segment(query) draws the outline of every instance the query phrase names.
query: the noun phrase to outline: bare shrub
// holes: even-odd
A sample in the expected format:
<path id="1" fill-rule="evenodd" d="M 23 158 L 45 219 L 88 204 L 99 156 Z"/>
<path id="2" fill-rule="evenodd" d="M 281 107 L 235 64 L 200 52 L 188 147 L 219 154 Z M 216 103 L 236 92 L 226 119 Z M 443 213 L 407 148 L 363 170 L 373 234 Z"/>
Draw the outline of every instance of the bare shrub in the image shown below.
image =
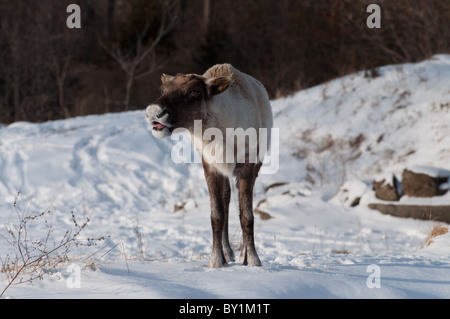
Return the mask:
<path id="1" fill-rule="evenodd" d="M 320 185 L 330 183 L 334 183 L 339 185 L 343 183 L 347 177 L 347 173 L 352 164 L 362 156 L 362 146 L 366 139 L 365 134 L 360 134 L 356 136 L 347 138 L 335 137 L 331 134 L 327 134 L 323 136 L 315 136 L 310 129 L 301 135 L 297 144 L 293 148 L 292 156 L 306 161 L 306 170 L 308 174 L 306 178 L 313 185 L 317 179 Z"/>
<path id="2" fill-rule="evenodd" d="M 85 246 L 93 246 L 106 237 L 79 239 L 79 235 L 83 232 L 89 223 L 89 219 L 86 219 L 80 224 L 77 220 L 73 211 L 71 213 L 71 218 L 74 225 L 67 230 L 61 238 L 54 238 L 54 228 L 49 220 L 52 214 L 51 210 L 46 210 L 36 214 L 36 212 L 29 214 L 21 209 L 18 204 L 20 193 L 19 191 L 13 204 L 13 209 L 16 216 L 16 222 L 12 222 L 5 226 L 6 234 L 0 234 L 0 238 L 2 238 L 10 249 L 10 252 L 4 256 L 0 256 L 0 270 L 6 277 L 7 284 L 0 293 L 1 298 L 9 287 L 43 278 L 45 275 L 49 276 L 53 274 L 56 268 L 62 264 L 70 261 L 69 253 L 74 247 Z M 46 235 L 41 238 L 32 238 L 30 234 L 31 227 L 36 224 L 45 229 L 41 233 Z"/>

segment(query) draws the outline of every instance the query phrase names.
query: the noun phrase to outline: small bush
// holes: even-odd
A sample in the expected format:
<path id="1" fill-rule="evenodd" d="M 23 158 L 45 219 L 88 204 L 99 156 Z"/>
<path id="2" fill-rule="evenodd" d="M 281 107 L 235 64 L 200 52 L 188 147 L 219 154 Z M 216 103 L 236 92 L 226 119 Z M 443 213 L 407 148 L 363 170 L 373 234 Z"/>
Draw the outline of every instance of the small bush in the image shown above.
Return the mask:
<path id="1" fill-rule="evenodd" d="M 39 213 L 33 213 L 29 214 L 25 212 L 19 207 L 18 202 L 20 195 L 19 191 L 13 204 L 13 209 L 17 218 L 16 222 L 12 222 L 5 226 L 6 234 L 0 234 L 0 238 L 4 240 L 11 251 L 5 256 L 0 256 L 0 272 L 6 276 L 7 285 L 0 292 L 1 298 L 9 287 L 23 283 L 30 282 L 36 279 L 41 279 L 46 275 L 52 275 L 55 269 L 62 264 L 70 261 L 69 254 L 74 247 L 85 246 L 92 246 L 105 239 L 106 237 L 79 239 L 79 235 L 83 232 L 89 223 L 89 218 L 80 224 L 77 220 L 73 211 L 70 213 L 73 224 L 64 234 L 61 238 L 54 238 L 54 229 L 49 220 L 52 214 L 51 210 L 46 210 Z M 30 237 L 30 232 L 32 225 L 43 227 L 45 236 L 38 239 Z"/>

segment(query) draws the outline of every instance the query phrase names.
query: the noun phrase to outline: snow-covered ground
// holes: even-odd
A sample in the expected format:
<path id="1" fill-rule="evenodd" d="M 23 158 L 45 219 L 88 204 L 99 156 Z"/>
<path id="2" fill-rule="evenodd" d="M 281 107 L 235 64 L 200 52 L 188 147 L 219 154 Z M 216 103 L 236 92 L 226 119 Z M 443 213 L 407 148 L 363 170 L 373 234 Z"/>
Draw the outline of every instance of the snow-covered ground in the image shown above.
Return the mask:
<path id="1" fill-rule="evenodd" d="M 255 207 L 271 216 L 268 220 L 255 216 L 255 240 L 263 267 L 245 267 L 236 262 L 223 269 L 211 269 L 207 267 L 212 241 L 209 216 L 209 200 L 201 164 L 177 164 L 170 158 L 174 140 L 154 140 L 144 119 L 144 111 L 82 117 L 37 124 L 19 122 L 0 128 L 0 252 L 2 267 L 15 257 L 11 232 L 18 231 L 20 219 L 46 212 L 26 225 L 30 248 L 45 241 L 49 248 L 63 238 L 67 230 L 74 230 L 72 211 L 78 222 L 90 220 L 77 239 L 89 243 L 88 238 L 105 237 L 93 246 L 72 247 L 67 253 L 68 261 L 59 264 L 42 278 L 9 287 L 2 297 L 24 298 L 375 298 L 450 298 L 450 233 L 435 237 L 430 245 L 422 247 L 435 222 L 391 217 L 369 209 L 367 205 L 373 198 L 371 179 L 391 172 L 400 177 L 404 167 L 450 169 L 450 56 L 438 55 L 421 63 L 389 66 L 378 69 L 379 76 L 373 78 L 362 72 L 347 76 L 272 102 L 276 128 L 280 130 L 280 169 L 276 174 L 260 175 L 255 186 Z M 233 248 L 238 251 L 241 236 L 236 197 L 233 192 L 230 208 L 230 234 Z M 425 204 L 450 203 L 450 194 L 437 198 L 421 199 Z M 0 275 L 0 292 L 8 283 L 4 268 Z M 362 197 L 360 206 L 350 207 L 351 200 L 358 196 Z"/>

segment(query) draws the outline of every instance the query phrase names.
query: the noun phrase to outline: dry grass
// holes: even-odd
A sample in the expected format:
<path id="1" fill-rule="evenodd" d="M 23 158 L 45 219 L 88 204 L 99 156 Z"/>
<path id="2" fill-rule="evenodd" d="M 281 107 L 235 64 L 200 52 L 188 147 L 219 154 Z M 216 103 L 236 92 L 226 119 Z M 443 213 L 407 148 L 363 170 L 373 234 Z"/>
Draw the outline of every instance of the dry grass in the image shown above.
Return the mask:
<path id="1" fill-rule="evenodd" d="M 424 244 L 423 244 L 422 248 L 429 246 L 434 242 L 433 239 L 433 238 L 446 234 L 448 231 L 448 227 L 437 224 L 433 226 L 433 227 L 429 232 Z"/>
<path id="2" fill-rule="evenodd" d="M 261 210 L 257 208 L 256 208 L 252 211 L 256 214 L 259 215 L 262 220 L 268 220 L 272 218 L 273 218 L 270 214 Z"/>

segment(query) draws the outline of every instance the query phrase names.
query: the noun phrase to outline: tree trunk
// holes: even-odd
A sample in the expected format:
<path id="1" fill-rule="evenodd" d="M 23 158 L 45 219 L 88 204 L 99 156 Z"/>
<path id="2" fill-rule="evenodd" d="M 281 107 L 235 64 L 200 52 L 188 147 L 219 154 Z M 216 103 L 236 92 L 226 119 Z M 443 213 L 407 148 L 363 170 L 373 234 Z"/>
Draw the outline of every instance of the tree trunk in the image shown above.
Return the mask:
<path id="1" fill-rule="evenodd" d="M 203 24 L 202 26 L 204 35 L 206 35 L 208 31 L 210 22 L 210 15 L 211 9 L 210 11 L 211 5 L 211 4 L 210 0 L 204 0 L 203 3 Z"/>
<path id="2" fill-rule="evenodd" d="M 134 79 L 134 73 L 130 73 L 132 74 L 127 74 L 126 91 L 124 105 L 125 103 L 125 109 L 127 112 L 130 108 L 130 102 L 131 90 L 133 85 Z"/>
<path id="3" fill-rule="evenodd" d="M 117 1 L 113 0 L 108 0 L 107 14 L 106 29 L 107 27 L 106 34 L 107 38 L 110 39 L 114 35 L 115 31 L 114 26 L 115 8 L 116 4 L 114 3 Z"/>
<path id="4" fill-rule="evenodd" d="M 13 92 L 14 110 L 14 121 L 19 121 L 23 119 L 23 116 L 21 108 L 20 97 L 20 77 L 16 68 L 14 66 L 14 71 L 12 85 Z"/>

